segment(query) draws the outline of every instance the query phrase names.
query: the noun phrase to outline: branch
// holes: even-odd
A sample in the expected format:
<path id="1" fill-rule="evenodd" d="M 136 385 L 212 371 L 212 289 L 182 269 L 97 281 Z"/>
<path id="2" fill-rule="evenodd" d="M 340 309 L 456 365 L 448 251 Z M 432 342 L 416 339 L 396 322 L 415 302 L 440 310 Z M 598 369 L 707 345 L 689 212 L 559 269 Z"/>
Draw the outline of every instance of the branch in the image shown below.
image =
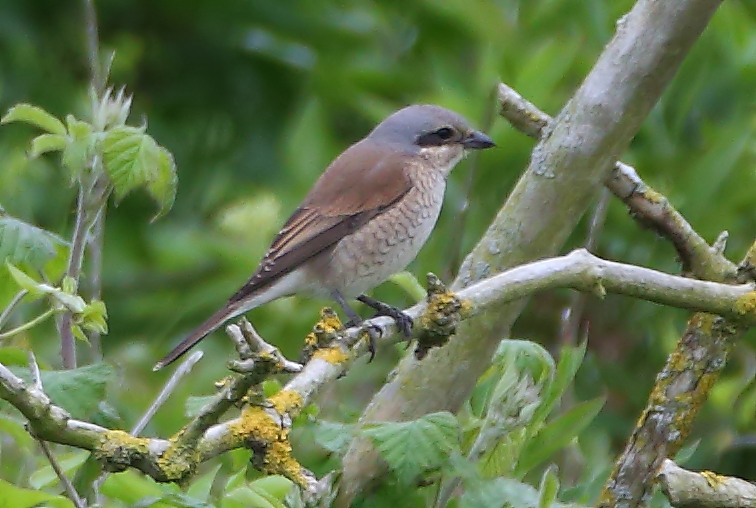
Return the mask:
<path id="1" fill-rule="evenodd" d="M 458 290 L 512 266 L 554 255 L 563 245 L 645 118 L 671 80 L 693 44 L 700 36 L 722 0 L 680 0 L 673 2 L 639 0 L 630 12 L 619 21 L 616 33 L 585 80 L 533 151 L 529 166 L 481 240 L 465 260 L 452 289 Z M 431 412 L 443 410 L 456 411 L 471 392 L 478 378 L 486 369 L 501 338 L 506 336 L 526 302 L 516 302 L 509 305 L 499 305 L 486 315 L 462 325 L 454 340 L 421 362 L 408 357 L 402 360 L 394 376 L 371 400 L 361 418 L 360 422 L 410 420 Z M 353 441 L 343 461 L 343 474 L 337 506 L 348 506 L 357 494 L 364 496 L 367 487 L 386 473 L 387 467 L 368 440 L 358 438 Z"/>
<path id="2" fill-rule="evenodd" d="M 722 476 L 706 471 L 700 473 L 688 471 L 676 465 L 673 461 L 666 459 L 663 464 L 657 478 L 664 493 L 674 507 L 679 508 L 689 507 L 708 508 L 756 508 L 756 485 L 747 481 L 733 477 Z"/>
<path id="3" fill-rule="evenodd" d="M 283 474 L 312 493 L 317 487 L 316 479 L 292 458 L 288 435 L 292 421 L 323 387 L 342 376 L 354 358 L 367 352 L 366 329 L 380 329 L 380 341 L 389 342 L 399 337 L 394 321 L 385 317 L 374 318 L 361 326 L 344 330 L 335 314 L 327 312 L 316 326 L 312 339 L 316 342 L 332 342 L 331 346 L 314 352 L 310 361 L 277 394 L 256 405 L 246 405 L 239 417 L 215 424 L 225 411 L 245 398 L 250 399 L 250 388 L 274 372 L 298 372 L 300 366 L 283 358 L 276 348 L 264 342 L 248 324 L 230 325 L 228 330 L 243 353 L 244 374 L 230 377 L 212 401 L 180 432 L 169 439 L 141 438 L 74 419 L 63 409 L 54 405 L 39 387 L 26 384 L 0 363 L 0 397 L 10 402 L 28 419 L 31 432 L 40 439 L 92 450 L 111 472 L 134 466 L 159 481 L 180 481 L 192 475 L 200 463 L 232 449 L 246 447 L 255 451 L 256 466 L 265 472 Z M 567 287 L 602 295 L 607 291 L 638 297 L 669 305 L 718 313 L 746 323 L 756 323 L 756 292 L 752 284 L 732 285 L 696 280 L 600 259 L 582 249 L 565 256 L 538 261 L 509 270 L 454 294 L 430 292 L 428 301 L 415 305 L 406 311 L 419 325 L 415 333 L 419 338 L 434 330 L 454 331 L 442 309 L 452 300 L 462 302 L 447 308 L 459 310 L 461 320 L 485 313 L 503 302 L 521 299 L 534 292 L 553 288 Z"/>
<path id="4" fill-rule="evenodd" d="M 737 267 L 723 256 L 721 250 L 711 247 L 692 227 L 664 196 L 647 185 L 638 175 L 633 167 L 621 162 L 616 162 L 604 183 L 611 192 L 625 203 L 635 219 L 644 226 L 650 228 L 673 244 L 683 265 L 683 272 L 690 272 L 698 278 L 709 280 L 726 281 L 736 280 Z M 500 112 L 514 127 L 531 137 L 538 139 L 548 131 L 553 119 L 504 83 L 500 83 L 499 90 Z"/>

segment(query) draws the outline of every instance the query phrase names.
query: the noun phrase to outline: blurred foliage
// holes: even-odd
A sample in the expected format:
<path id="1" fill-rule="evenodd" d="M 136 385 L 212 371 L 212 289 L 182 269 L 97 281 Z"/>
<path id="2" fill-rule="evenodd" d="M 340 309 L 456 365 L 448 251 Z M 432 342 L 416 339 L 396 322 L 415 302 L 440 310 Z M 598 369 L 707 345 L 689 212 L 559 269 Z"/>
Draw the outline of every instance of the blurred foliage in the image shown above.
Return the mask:
<path id="1" fill-rule="evenodd" d="M 432 239 L 409 270 L 419 276 L 430 270 L 450 280 L 463 255 L 476 243 L 527 162 L 533 142 L 497 118 L 488 126 L 495 82 L 503 80 L 548 112 L 555 115 L 586 74 L 632 1 L 508 0 L 320 1 L 210 2 L 104 0 L 97 3 L 103 55 L 115 51 L 110 81 L 134 94 L 131 123 L 147 121 L 149 134 L 174 155 L 180 177 L 173 211 L 151 224 L 155 204 L 140 190 L 109 209 L 105 233 L 102 299 L 107 303 L 109 334 L 103 338 L 104 357 L 117 371 L 107 390 L 108 415 L 128 428 L 149 405 L 169 373 L 151 373 L 151 366 L 186 332 L 213 311 L 247 279 L 278 228 L 331 158 L 394 109 L 412 102 L 436 103 L 458 111 L 492 135 L 499 147 L 460 165 L 451 177 L 444 211 Z M 725 2 L 623 158 L 677 207 L 703 236 L 712 241 L 725 228 L 731 234 L 727 254 L 738 262 L 756 233 L 756 138 L 756 5 L 748 0 Z M 585 316 L 590 325 L 588 349 L 569 398 L 576 402 L 606 395 L 607 403 L 586 432 L 556 458 L 562 490 L 592 482 L 612 461 L 646 400 L 655 375 L 683 329 L 687 313 L 611 295 L 602 301 L 590 300 Z M 34 103 L 62 119 L 68 113 L 85 120 L 89 105 L 84 19 L 78 2 L 0 2 L 0 112 L 20 102 Z M 742 341 L 697 422 L 695 439 L 702 440 L 687 465 L 756 479 L 756 359 L 753 330 Z M 56 155 L 27 158 L 33 128 L 14 126 L 0 128 L 0 203 L 7 214 L 68 239 L 71 235 L 75 192 Z M 621 204 L 613 201 L 596 251 L 601 256 L 673 272 L 679 268 L 671 245 L 635 225 Z M 405 350 L 384 348 L 371 365 L 360 364 L 319 398 L 319 417 L 351 422 Z M 186 397 L 212 394 L 212 382 L 225 374 L 225 361 L 234 350 L 219 333 L 202 344 L 207 357 L 150 424 L 144 434 L 166 436 L 182 427 Z M 261 332 L 294 358 L 324 302 L 295 298 L 272 303 L 249 314 Z M 537 341 L 556 353 L 561 347 L 559 320 L 570 294 L 564 291 L 535 296 L 515 328 L 515 335 Z M 45 462 L 16 421 L 3 420 L 0 477 L 21 487 Z M 249 453 L 239 449 L 199 472 L 210 498 L 221 489 L 239 489 L 239 507 L 260 491 L 238 482 Z M 59 366 L 59 343 L 49 321 L 2 346 L 32 347 L 43 364 Z M 295 434 L 297 457 L 320 475 L 338 464 L 333 456 L 314 444 L 315 425 L 301 425 Z M 111 476 L 103 491 L 173 497 L 173 505 L 182 506 L 178 487 L 150 486 L 132 472 Z M 399 305 L 413 301 L 403 290 L 389 283 L 375 291 L 377 296 Z M 23 323 L 40 312 L 32 303 L 11 315 L 11 324 Z M 533 470 L 530 485 L 549 484 L 548 470 Z M 577 230 L 565 250 L 583 244 L 586 227 Z M 16 289 L 0 286 L 0 308 L 4 308 Z M 80 344 L 81 360 L 87 362 L 89 350 Z"/>

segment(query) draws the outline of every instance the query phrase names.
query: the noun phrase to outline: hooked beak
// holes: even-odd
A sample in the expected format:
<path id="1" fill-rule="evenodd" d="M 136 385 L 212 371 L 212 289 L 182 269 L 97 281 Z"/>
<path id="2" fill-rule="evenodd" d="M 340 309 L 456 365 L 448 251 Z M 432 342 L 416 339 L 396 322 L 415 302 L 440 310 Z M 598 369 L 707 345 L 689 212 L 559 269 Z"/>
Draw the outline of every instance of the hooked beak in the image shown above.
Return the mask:
<path id="1" fill-rule="evenodd" d="M 483 133 L 479 131 L 472 131 L 466 138 L 462 140 L 462 145 L 467 149 L 485 149 L 490 148 L 496 146 L 494 142 L 490 137 Z"/>

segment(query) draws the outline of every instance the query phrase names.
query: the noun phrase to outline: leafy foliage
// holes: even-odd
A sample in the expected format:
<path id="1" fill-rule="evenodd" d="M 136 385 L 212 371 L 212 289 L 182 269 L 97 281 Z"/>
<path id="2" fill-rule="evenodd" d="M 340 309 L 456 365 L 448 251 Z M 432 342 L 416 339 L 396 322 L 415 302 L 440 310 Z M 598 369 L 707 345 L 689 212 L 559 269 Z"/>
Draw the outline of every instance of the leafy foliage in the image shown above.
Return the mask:
<path id="1" fill-rule="evenodd" d="M 199 3 L 189 12 L 182 3 L 161 1 L 142 6 L 121 2 L 97 2 L 103 53 L 115 50 L 111 77 L 135 93 L 136 114 L 149 117 L 150 130 L 110 152 L 116 177 L 102 165 L 119 199 L 135 187 L 145 189 L 163 215 L 175 202 L 171 213 L 156 225 L 147 225 L 153 211 L 137 192 L 107 211 L 102 276 L 110 333 L 104 345 L 106 361 L 119 365 L 107 401 L 130 423 L 148 406 L 164 379 L 149 369 L 171 341 L 211 312 L 245 280 L 277 230 L 330 159 L 389 112 L 408 102 L 432 102 L 456 109 L 493 136 L 499 147 L 478 160 L 465 162 L 450 177 L 444 212 L 431 240 L 409 272 L 416 276 L 431 270 L 450 281 L 462 256 L 479 238 L 529 158 L 533 143 L 498 120 L 484 125 L 491 89 L 499 78 L 509 83 L 546 111 L 556 114 L 581 80 L 634 1 L 503 0 L 499 2 L 294 2 Z M 587 301 L 584 316 L 590 324 L 588 351 L 561 347 L 569 340 L 556 334 L 568 297 L 566 291 L 536 296 L 514 331 L 547 347 L 541 351 L 522 340 L 509 346 L 529 350 L 529 354 L 506 353 L 483 377 L 458 417 L 461 454 L 468 454 L 482 432 L 491 443 L 477 461 L 461 457 L 443 471 L 444 478 L 460 476 L 464 493 L 457 503 L 491 502 L 543 506 L 565 500 L 593 503 L 611 462 L 647 397 L 653 377 L 676 339 L 687 314 L 617 297 Z M 0 129 L 0 204 L 17 218 L 0 236 L 0 256 L 32 279 L 25 284 L 59 289 L 36 301 L 23 300 L 6 324 L 25 323 L 59 294 L 105 318 L 90 297 L 86 280 L 72 290 L 60 280 L 69 251 L 65 239 L 72 229 L 73 194 L 86 182 L 111 129 L 142 129 L 126 125 L 126 96 L 118 91 L 94 109 L 86 92 L 84 30 L 68 4 L 51 2 L 7 2 L 0 5 L 0 49 L 4 57 L 0 88 L 4 123 L 25 123 L 42 132 L 29 142 L 27 129 L 13 125 Z M 666 194 L 705 237 L 713 240 L 723 228 L 731 232 L 727 254 L 737 261 L 753 239 L 755 171 L 753 96 L 756 10 L 750 1 L 725 2 L 623 158 L 635 165 L 645 180 Z M 754 448 L 744 445 L 754 430 L 753 336 L 751 331 L 739 347 L 701 417 L 690 465 L 754 477 Z M 403 351 L 385 348 L 370 366 L 359 366 L 319 401 L 318 423 L 298 422 L 293 433 L 297 458 L 320 475 L 338 466 L 335 458 L 353 429 L 328 428 L 322 421 L 352 421 Z M 248 456 L 234 452 L 198 475 L 185 494 L 130 472 L 111 475 L 102 491 L 110 506 L 159 503 L 181 506 L 223 505 L 222 494 L 243 488 Z M 629 220 L 623 207 L 613 202 L 596 250 L 599 255 L 669 271 L 678 270 L 672 249 Z M 271 303 L 251 316 L 263 334 L 294 358 L 322 302 L 299 298 Z M 168 436 L 184 424 L 184 401 L 225 375 L 226 341 L 208 339 L 206 360 L 150 423 L 149 433 Z M 35 452 L 15 413 L 3 411 L 0 426 L 5 434 L 0 477 L 26 488 L 31 473 L 47 467 L 45 459 Z M 25 365 L 24 348 L 33 347 L 41 363 L 58 364 L 58 348 L 48 322 L 13 336 L 0 352 L 4 364 Z M 420 295 L 412 279 L 402 275 L 376 295 L 397 305 L 410 304 Z M 0 266 L 0 309 L 20 288 Z M 402 506 L 433 497 L 424 489 L 406 489 Z M 529 442 L 551 437 L 562 448 L 539 454 Z M 567 248 L 585 243 L 584 227 L 576 232 Z M 550 365 L 547 351 L 562 350 L 559 366 Z M 610 401 L 596 418 L 590 419 L 602 396 Z M 181 186 L 178 195 L 174 159 L 181 163 Z M 61 486 L 47 483 L 42 488 L 56 498 Z M 59 152 L 63 171 L 54 170 Z M 561 482 L 553 499 L 554 476 Z"/>
<path id="2" fill-rule="evenodd" d="M 449 456 L 459 452 L 459 426 L 455 416 L 447 412 L 439 412 L 426 415 L 419 419 L 407 422 L 391 422 L 370 424 L 363 429 L 362 433 L 373 440 L 381 454 L 402 484 L 408 485 L 420 475 L 440 468 L 448 464 Z"/>

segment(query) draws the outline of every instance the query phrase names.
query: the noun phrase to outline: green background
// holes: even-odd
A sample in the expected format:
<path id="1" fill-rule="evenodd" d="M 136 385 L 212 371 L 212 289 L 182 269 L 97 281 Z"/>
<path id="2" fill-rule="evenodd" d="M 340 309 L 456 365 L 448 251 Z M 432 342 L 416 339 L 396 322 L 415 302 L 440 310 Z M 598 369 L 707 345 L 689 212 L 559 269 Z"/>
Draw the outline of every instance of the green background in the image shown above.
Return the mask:
<path id="1" fill-rule="evenodd" d="M 422 281 L 429 270 L 450 281 L 464 254 L 476 243 L 527 162 L 534 142 L 492 115 L 494 84 L 503 80 L 550 114 L 556 114 L 580 83 L 612 35 L 618 18 L 633 6 L 631 1 L 572 0 L 426 1 L 149 1 L 110 0 L 97 3 L 103 55 L 115 51 L 110 82 L 134 94 L 131 123 L 148 122 L 148 132 L 174 154 L 180 178 L 174 210 L 153 224 L 154 205 L 145 194 L 134 194 L 109 207 L 104 250 L 103 297 L 108 306 L 110 333 L 103 338 L 104 358 L 118 371 L 118 382 L 109 387 L 108 401 L 118 414 L 118 424 L 128 429 L 150 403 L 169 373 L 151 373 L 152 364 L 187 332 L 223 303 L 250 275 L 277 230 L 330 160 L 393 110 L 410 103 L 435 103 L 458 111 L 493 137 L 499 146 L 461 164 L 451 176 L 444 211 L 433 236 L 409 270 Z M 739 262 L 756 234 L 756 114 L 756 3 L 732 0 L 725 2 L 623 157 L 651 185 L 666 195 L 706 240 L 713 241 L 722 230 L 729 230 L 728 257 Z M 576 400 L 607 394 L 608 404 L 582 439 L 593 442 L 595 461 L 611 462 L 643 407 L 655 376 L 682 331 L 689 313 L 610 295 L 602 301 L 590 297 L 585 316 L 590 323 L 589 351 L 575 383 Z M 83 18 L 79 2 L 0 2 L 0 110 L 19 102 L 32 102 L 59 116 L 86 113 L 89 76 Z M 699 418 L 691 441 L 702 440 L 688 465 L 756 479 L 756 359 L 753 330 L 744 337 Z M 32 128 L 13 126 L 0 128 L 0 203 L 8 213 L 70 238 L 75 189 L 69 188 L 56 155 L 30 161 L 26 156 Z M 679 268 L 671 244 L 640 228 L 614 198 L 596 251 L 599 256 L 676 273 Z M 372 364 L 361 363 L 320 398 L 321 411 L 331 419 L 353 420 L 405 350 L 386 347 Z M 233 350 L 221 333 L 202 344 L 207 356 L 147 428 L 146 435 L 167 436 L 182 426 L 185 397 L 210 394 Z M 272 303 L 249 314 L 261 334 L 294 359 L 324 302 L 295 298 Z M 553 353 L 558 353 L 560 316 L 571 296 L 567 290 L 534 296 L 517 325 L 513 335 L 542 343 Z M 51 323 L 15 339 L 15 345 L 31 344 L 44 364 L 59 366 L 58 343 Z M 294 445 L 306 465 L 321 473 L 333 465 L 322 451 L 303 438 Z M 387 283 L 373 294 L 398 306 L 410 305 L 411 299 L 397 287 Z M 15 481 L 20 471 L 3 459 L 0 477 Z M 564 252 L 585 242 L 586 219 Z M 19 453 L 21 471 L 33 471 L 37 458 Z M 17 320 L 32 317 L 38 308 L 31 304 L 18 313 Z M 0 287 L 0 307 L 14 294 L 8 285 Z M 89 361 L 87 348 L 80 347 L 80 361 Z"/>

